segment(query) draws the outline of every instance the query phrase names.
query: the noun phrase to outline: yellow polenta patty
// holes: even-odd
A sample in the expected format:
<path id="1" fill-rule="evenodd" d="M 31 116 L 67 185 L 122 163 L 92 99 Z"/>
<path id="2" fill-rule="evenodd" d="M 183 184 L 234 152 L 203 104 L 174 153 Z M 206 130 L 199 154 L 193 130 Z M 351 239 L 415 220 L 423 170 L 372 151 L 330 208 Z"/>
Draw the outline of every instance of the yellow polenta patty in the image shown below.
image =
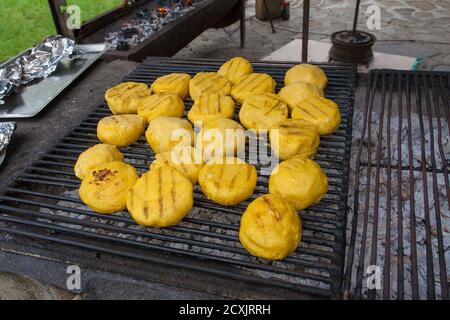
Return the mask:
<path id="1" fill-rule="evenodd" d="M 74 171 L 76 176 L 81 180 L 82 180 L 90 173 L 92 168 L 98 165 L 110 162 L 119 161 L 123 161 L 124 157 L 122 153 L 118 150 L 116 146 L 111 145 L 107 144 L 98 144 L 83 152 L 79 157 L 74 167 Z"/>
<path id="2" fill-rule="evenodd" d="M 156 160 L 152 164 L 150 168 L 152 170 L 154 170 L 167 165 L 172 167 L 190 179 L 193 184 L 196 184 L 198 180 L 198 176 L 200 171 L 204 165 L 201 152 L 200 152 L 191 146 L 179 146 L 169 151 L 162 153 L 156 155 Z"/>
<path id="3" fill-rule="evenodd" d="M 210 94 L 205 94 L 199 97 L 195 102 L 188 114 L 188 118 L 194 125 L 196 121 L 205 124 L 212 120 L 223 118 L 231 119 L 233 117 L 235 108 L 235 104 L 232 98 L 228 96 L 223 96 L 216 93 L 208 93 Z"/>
<path id="4" fill-rule="evenodd" d="M 129 191 L 134 185 L 138 179 L 138 175 L 135 169 L 129 165 L 119 161 L 116 161 L 103 164 L 93 167 L 88 176 L 83 180 L 79 191 L 81 200 L 92 209 L 96 212 L 104 214 L 112 214 L 126 209 L 126 198 Z"/>
<path id="5" fill-rule="evenodd" d="M 319 165 L 314 161 L 306 157 L 298 156 L 281 163 L 275 168 L 269 180 L 269 192 L 274 195 L 279 196 L 293 205 L 295 209 L 302 210 L 320 202 L 328 190 L 328 181 L 327 177 Z"/>
<path id="6" fill-rule="evenodd" d="M 324 71 L 319 67 L 313 65 L 307 64 L 301 64 L 293 67 L 288 70 L 285 75 L 285 86 L 295 82 L 301 81 L 313 84 L 324 90 L 328 84 L 328 80 L 326 75 Z"/>
<path id="7" fill-rule="evenodd" d="M 151 86 L 152 93 L 172 93 L 177 94 L 180 98 L 184 100 L 188 96 L 189 90 L 189 83 L 191 79 L 190 75 L 182 73 L 173 73 L 161 77 L 155 80 Z"/>
<path id="8" fill-rule="evenodd" d="M 223 76 L 229 80 L 234 85 L 240 77 L 253 73 L 253 67 L 249 61 L 241 57 L 235 57 L 224 63 L 218 71 L 217 73 Z"/>
<path id="9" fill-rule="evenodd" d="M 244 128 L 238 123 L 230 119 L 219 118 L 219 119 L 208 121 L 202 128 L 196 139 L 196 146 L 202 153 L 205 161 L 209 161 L 217 157 L 234 156 L 241 152 L 245 151 L 246 139 L 246 134 Z"/>
<path id="10" fill-rule="evenodd" d="M 151 95 L 151 91 L 148 86 L 144 83 L 130 82 L 126 82 L 118 85 L 110 89 L 106 92 L 105 97 L 109 107 L 113 114 L 130 114 L 137 113 L 137 110 L 141 102 L 141 99 L 147 97 Z"/>
<path id="11" fill-rule="evenodd" d="M 250 204 L 242 216 L 239 235 L 241 244 L 253 255 L 259 257 L 272 260 L 282 260 L 296 250 L 300 243 L 302 235 L 301 221 L 297 212 L 290 204 L 279 197 L 270 194 L 259 197 Z"/>
<path id="12" fill-rule="evenodd" d="M 293 109 L 292 116 L 293 119 L 298 119 L 306 121 L 315 126 L 320 135 L 328 135 L 334 133 L 339 127 L 341 122 L 341 118 L 339 106 L 331 100 L 321 97 L 310 97 L 299 104 Z"/>
<path id="13" fill-rule="evenodd" d="M 208 93 L 215 93 L 221 95 L 230 95 L 232 86 L 230 82 L 224 77 L 216 73 L 210 72 L 201 72 L 196 75 L 190 82 L 189 86 L 190 90 L 190 95 L 192 100 L 196 100 L 202 95 Z"/>
<path id="14" fill-rule="evenodd" d="M 269 134 L 272 149 L 276 155 L 282 160 L 286 160 L 292 157 L 300 155 L 312 158 L 316 153 L 320 143 L 320 137 L 315 127 L 311 124 L 302 120 L 297 120 L 289 119 L 273 125 Z"/>
<path id="15" fill-rule="evenodd" d="M 172 93 L 158 93 L 143 99 L 143 101 L 139 107 L 137 113 L 142 117 L 149 123 L 153 120 L 157 118 L 162 116 L 175 117 L 183 117 L 185 107 L 183 102 L 180 97 L 176 94 Z"/>
<path id="16" fill-rule="evenodd" d="M 295 106 L 302 102 L 302 101 L 311 97 L 324 97 L 324 91 L 315 85 L 305 82 L 295 82 L 289 85 L 288 85 L 281 89 L 278 95 L 288 106 L 290 108 L 291 112 Z"/>
<path id="17" fill-rule="evenodd" d="M 168 227 L 177 225 L 191 210 L 193 206 L 193 186 L 190 180 L 175 169 L 169 166 L 164 166 L 146 173 L 138 180 L 133 188 L 129 191 L 127 199 L 127 206 L 128 210 L 134 219 L 139 225 L 153 227 Z"/>
<path id="18" fill-rule="evenodd" d="M 115 115 L 113 116 L 106 117 L 100 120 L 97 127 L 97 135 L 100 141 L 120 147 L 128 146 L 136 142 L 145 130 L 146 121 L 138 115 Z"/>
<path id="19" fill-rule="evenodd" d="M 286 104 L 279 99 L 279 97 L 274 94 L 267 93 L 263 94 L 256 94 L 249 97 L 245 100 L 240 110 L 239 117 L 241 122 L 245 128 L 256 130 L 257 132 L 261 130 L 268 130 L 276 123 L 287 119 L 289 115 L 289 110 Z"/>
<path id="20" fill-rule="evenodd" d="M 276 83 L 270 75 L 261 73 L 252 73 L 252 74 L 240 77 L 232 88 L 231 95 L 238 103 L 242 104 L 246 98 L 254 94 L 271 93 L 275 93 Z"/>
<path id="21" fill-rule="evenodd" d="M 177 146 L 189 146 L 193 145 L 194 139 L 194 132 L 192 126 L 188 120 L 171 117 L 160 117 L 152 121 L 151 121 L 146 133 L 146 138 L 148 143 L 155 153 L 162 153 L 171 150 Z"/>
<path id="22" fill-rule="evenodd" d="M 253 193 L 256 187 L 257 177 L 257 173 L 255 167 L 237 158 L 228 157 L 226 158 L 218 158 L 212 161 L 208 162 L 200 172 L 199 177 L 199 184 L 207 198 L 219 204 L 226 206 L 231 206 L 236 205 L 249 198 Z"/>

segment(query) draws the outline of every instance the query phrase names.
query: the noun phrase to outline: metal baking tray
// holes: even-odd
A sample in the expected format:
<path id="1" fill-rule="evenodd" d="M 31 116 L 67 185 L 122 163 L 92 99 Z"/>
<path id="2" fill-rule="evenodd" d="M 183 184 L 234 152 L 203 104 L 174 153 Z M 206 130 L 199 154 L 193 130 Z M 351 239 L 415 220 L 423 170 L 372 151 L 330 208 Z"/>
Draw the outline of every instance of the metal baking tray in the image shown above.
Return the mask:
<path id="1" fill-rule="evenodd" d="M 35 116 L 42 110 L 65 89 L 106 52 L 107 48 L 105 44 L 91 44 L 87 45 L 77 45 L 85 53 L 82 58 L 73 61 L 65 60 L 61 61 L 56 71 L 47 78 L 32 83 L 22 88 L 17 89 L 18 92 L 7 98 L 4 105 L 0 105 L 0 119 L 21 118 L 29 118 Z M 10 62 L 11 60 L 0 65 L 0 68 Z"/>

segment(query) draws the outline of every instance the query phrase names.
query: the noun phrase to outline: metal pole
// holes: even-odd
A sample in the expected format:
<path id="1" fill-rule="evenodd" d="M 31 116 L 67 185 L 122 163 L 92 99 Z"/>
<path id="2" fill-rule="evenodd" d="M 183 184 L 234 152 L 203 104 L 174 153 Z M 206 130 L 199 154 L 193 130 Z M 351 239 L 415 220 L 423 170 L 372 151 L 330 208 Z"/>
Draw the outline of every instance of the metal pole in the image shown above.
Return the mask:
<path id="1" fill-rule="evenodd" d="M 267 3 L 267 0 L 263 0 L 263 2 L 266 14 L 269 19 L 271 27 L 273 33 L 277 33 L 276 32 L 274 25 L 272 16 Z"/>
<path id="2" fill-rule="evenodd" d="M 360 4 L 360 0 L 357 0 L 356 8 L 355 13 L 353 25 L 352 34 L 355 35 L 356 33 L 358 20 Z"/>
<path id="3" fill-rule="evenodd" d="M 240 15 L 240 47 L 243 48 L 245 47 L 246 35 L 246 24 L 245 26 L 246 18 L 246 5 L 245 0 L 241 0 Z"/>
<path id="4" fill-rule="evenodd" d="M 310 0 L 304 0 L 303 13 L 303 25 L 302 46 L 302 62 L 305 63 L 308 61 L 308 52 L 309 32 L 309 22 L 310 14 L 309 16 L 310 10 Z"/>

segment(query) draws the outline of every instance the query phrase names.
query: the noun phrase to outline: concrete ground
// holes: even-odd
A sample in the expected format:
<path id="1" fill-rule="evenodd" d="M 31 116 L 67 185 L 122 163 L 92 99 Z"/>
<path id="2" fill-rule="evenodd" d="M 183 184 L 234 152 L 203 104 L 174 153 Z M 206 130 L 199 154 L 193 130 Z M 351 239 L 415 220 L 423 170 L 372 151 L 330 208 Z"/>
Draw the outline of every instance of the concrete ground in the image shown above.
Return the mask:
<path id="1" fill-rule="evenodd" d="M 450 71 L 450 1 L 446 0 L 380 0 L 376 1 L 364 1 L 359 26 L 363 30 L 367 30 L 365 23 L 364 14 L 368 5 L 375 3 L 381 7 L 381 29 L 372 31 L 379 40 L 375 47 L 375 51 L 413 56 L 424 59 L 417 69 Z M 89 113 L 88 108 L 80 113 L 79 105 L 96 105 L 91 101 L 96 101 L 104 90 L 120 79 L 134 68 L 134 63 L 118 62 L 110 68 L 101 66 L 102 73 L 92 72 L 87 78 L 97 84 L 93 87 L 84 81 L 65 94 L 58 103 L 65 106 L 63 115 L 56 110 L 49 110 L 40 115 L 37 119 L 20 121 L 19 130 L 8 152 L 9 158 L 6 164 L 11 172 L 20 172 L 32 157 L 56 142 L 65 130 L 77 123 Z M 247 43 L 244 49 L 239 49 L 239 22 L 222 30 L 207 30 L 175 56 L 186 58 L 227 58 L 238 55 L 253 59 L 263 58 L 292 40 L 300 37 L 302 7 L 296 7 L 297 0 L 293 0 L 290 21 L 276 21 L 277 33 L 273 34 L 269 26 L 254 19 L 254 0 L 249 0 L 247 4 Z M 330 34 L 335 31 L 350 28 L 355 0 L 312 0 L 311 21 L 311 39 L 324 41 L 328 41 Z M 75 299 L 79 297 L 54 287 L 26 278 L 6 273 L 0 273 L 0 299 Z M 55 126 L 48 134 L 45 140 L 33 139 L 33 136 L 39 136 L 44 122 L 51 123 Z M 10 182 L 12 176 L 4 174 L 0 182 L 0 189 Z"/>
<path id="2" fill-rule="evenodd" d="M 424 60 L 417 68 L 423 70 L 450 70 L 450 6 L 450 2 L 446 0 L 424 0 L 420 1 L 404 0 L 379 0 L 375 1 L 363 1 L 358 28 L 364 31 L 369 31 L 377 37 L 378 41 L 373 50 L 380 52 L 412 56 Z M 184 49 L 177 54 L 178 57 L 219 58 L 227 58 L 237 55 L 241 55 L 251 59 L 261 59 L 294 39 L 301 38 L 302 12 L 301 0 L 292 0 L 290 21 L 275 21 L 277 33 L 273 34 L 269 25 L 256 20 L 254 7 L 255 0 L 248 0 L 247 7 L 247 46 L 243 49 L 239 49 L 239 22 L 222 30 L 209 30 L 205 32 Z M 329 42 L 330 33 L 351 28 L 355 4 L 355 0 L 311 0 L 311 12 L 310 39 Z M 368 6 L 375 3 L 380 7 L 381 26 L 380 30 L 368 30 L 365 15 Z"/>

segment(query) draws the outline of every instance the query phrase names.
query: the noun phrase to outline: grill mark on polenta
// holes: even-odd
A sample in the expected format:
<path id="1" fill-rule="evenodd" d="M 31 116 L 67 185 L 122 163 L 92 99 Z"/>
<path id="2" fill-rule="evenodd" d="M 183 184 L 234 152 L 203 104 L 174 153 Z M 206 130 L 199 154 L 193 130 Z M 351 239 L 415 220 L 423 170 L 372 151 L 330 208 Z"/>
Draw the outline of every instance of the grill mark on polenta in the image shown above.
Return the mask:
<path id="1" fill-rule="evenodd" d="M 220 115 L 221 112 L 221 100 L 222 100 L 220 96 L 218 96 L 217 103 L 217 110 Z"/>
<path id="2" fill-rule="evenodd" d="M 312 108 L 316 110 L 320 113 L 321 113 L 326 116 L 328 115 L 327 112 L 326 112 L 316 105 L 308 101 L 306 101 L 304 102 Z"/>
<path id="3" fill-rule="evenodd" d="M 279 211 L 275 208 L 268 198 L 269 197 L 263 197 L 263 200 L 267 206 L 269 211 L 275 215 L 276 220 L 280 221 L 281 219 L 281 215 Z"/>
<path id="4" fill-rule="evenodd" d="M 236 181 L 240 174 L 240 172 L 242 168 L 242 166 L 239 166 L 239 167 L 236 174 L 233 177 L 230 182 L 229 189 L 232 190 Z"/>
<path id="5" fill-rule="evenodd" d="M 262 81 L 258 82 L 256 86 L 255 84 L 251 89 L 248 89 L 248 91 L 252 92 L 258 88 L 260 86 L 267 80 L 268 80 L 265 76 L 261 74 L 261 75 L 257 76 L 260 78 L 262 77 L 263 78 Z M 251 82 L 247 87 L 247 88 L 250 87 Z M 254 82 L 256 82 L 256 78 L 257 79 L 256 77 Z"/>
<path id="6" fill-rule="evenodd" d="M 298 106 L 295 107 L 298 108 L 304 112 L 312 118 L 316 120 L 318 120 L 318 119 L 315 115 L 310 112 L 305 108 L 302 107 L 298 105 Z"/>

